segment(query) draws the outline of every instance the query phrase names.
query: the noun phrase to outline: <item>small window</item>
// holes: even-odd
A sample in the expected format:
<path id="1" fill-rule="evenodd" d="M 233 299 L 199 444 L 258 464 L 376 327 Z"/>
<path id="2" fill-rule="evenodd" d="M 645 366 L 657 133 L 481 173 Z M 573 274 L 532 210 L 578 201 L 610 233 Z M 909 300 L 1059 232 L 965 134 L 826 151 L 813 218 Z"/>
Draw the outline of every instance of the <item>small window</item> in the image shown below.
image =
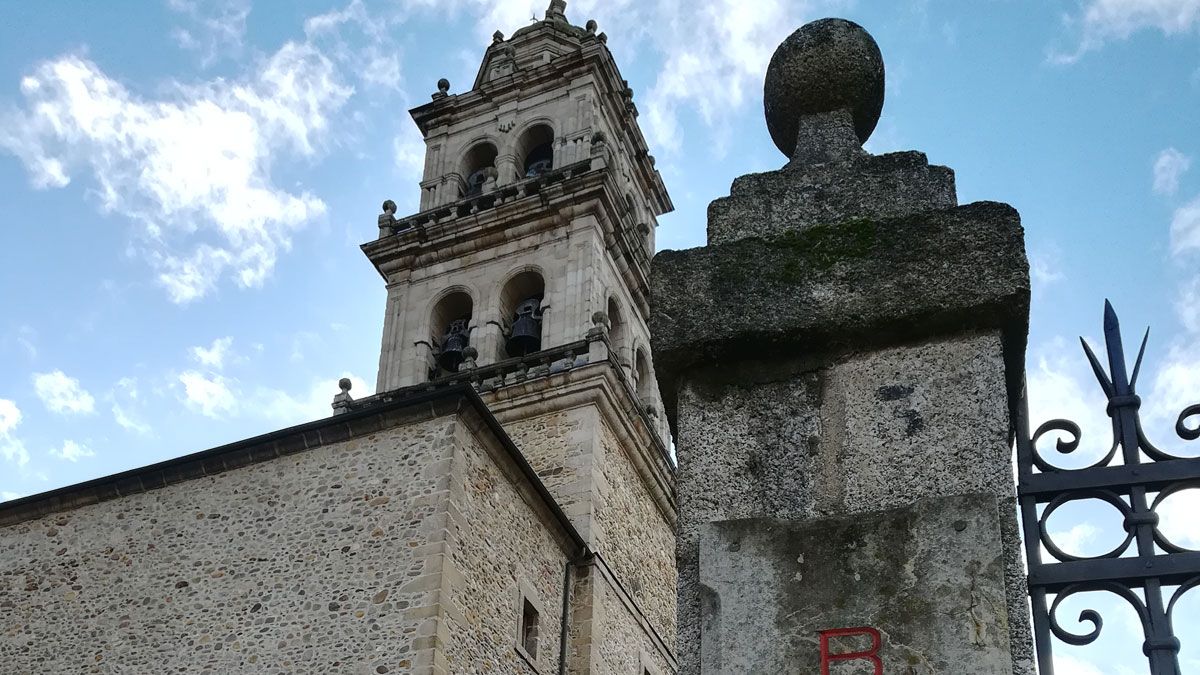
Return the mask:
<path id="1" fill-rule="evenodd" d="M 521 621 L 519 633 L 521 647 L 531 659 L 537 659 L 537 653 L 539 626 L 539 615 L 537 610 L 528 599 L 523 599 Z"/>

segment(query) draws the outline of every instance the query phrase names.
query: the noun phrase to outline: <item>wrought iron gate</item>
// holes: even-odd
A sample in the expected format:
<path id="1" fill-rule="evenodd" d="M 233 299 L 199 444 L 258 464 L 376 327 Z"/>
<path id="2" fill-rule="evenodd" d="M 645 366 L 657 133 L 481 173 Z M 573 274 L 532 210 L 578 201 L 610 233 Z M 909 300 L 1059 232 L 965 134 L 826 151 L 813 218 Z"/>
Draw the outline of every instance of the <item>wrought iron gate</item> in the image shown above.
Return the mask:
<path id="1" fill-rule="evenodd" d="M 1186 549 L 1169 540 L 1160 530 L 1157 509 L 1166 497 L 1185 489 L 1200 487 L 1200 458 L 1180 457 L 1159 449 L 1148 440 L 1142 428 L 1136 386 L 1149 332 L 1143 338 L 1131 376 L 1127 376 L 1126 363 L 1117 316 L 1106 300 L 1104 322 L 1108 372 L 1082 337 L 1083 349 L 1108 400 L 1107 413 L 1112 420 L 1113 446 L 1101 460 L 1082 469 L 1063 469 L 1048 462 L 1037 449 L 1037 442 L 1047 432 L 1061 432 L 1055 447 L 1058 453 L 1070 453 L 1078 448 L 1082 432 L 1076 422 L 1060 419 L 1045 422 L 1030 436 L 1027 401 L 1019 404 L 1017 425 L 1018 493 L 1029 572 L 1029 583 L 1040 674 L 1052 675 L 1051 635 L 1071 645 L 1086 645 L 1096 640 L 1104 624 L 1101 615 L 1093 609 L 1083 610 L 1078 621 L 1092 624 L 1091 630 L 1080 635 L 1062 628 L 1056 615 L 1062 601 L 1075 594 L 1093 591 L 1110 592 L 1126 600 L 1136 610 L 1144 630 L 1143 649 L 1153 675 L 1180 675 L 1178 656 L 1181 644 L 1172 624 L 1172 613 L 1182 595 L 1200 585 L 1200 552 Z M 1047 520 L 1054 511 L 1065 504 L 1082 500 L 1100 500 L 1121 512 L 1126 536 L 1120 546 L 1100 556 L 1082 557 L 1067 552 L 1056 546 L 1047 530 Z M 1183 440 L 1200 439 L 1200 419 L 1189 426 L 1189 418 L 1200 417 L 1200 403 L 1181 411 L 1174 429 Z M 1200 631 L 1191 630 L 1187 637 L 1200 640 Z M 1042 546 L 1053 560 L 1043 562 Z"/>

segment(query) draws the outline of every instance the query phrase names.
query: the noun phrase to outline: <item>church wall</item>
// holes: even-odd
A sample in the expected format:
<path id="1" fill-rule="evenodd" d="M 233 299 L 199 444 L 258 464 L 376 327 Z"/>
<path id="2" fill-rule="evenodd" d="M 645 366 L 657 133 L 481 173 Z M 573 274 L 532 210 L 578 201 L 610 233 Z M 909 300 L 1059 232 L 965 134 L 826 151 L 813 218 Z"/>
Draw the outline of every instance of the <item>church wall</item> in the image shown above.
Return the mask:
<path id="1" fill-rule="evenodd" d="M 672 675 L 676 671 L 621 598 L 620 591 L 600 575 L 600 580 L 596 584 L 597 592 L 596 596 L 598 624 L 602 626 L 597 645 L 597 666 L 594 671 L 598 675 L 642 675 L 647 672 L 651 675 Z"/>
<path id="2" fill-rule="evenodd" d="M 6 672 L 295 672 L 398 673 L 427 672 L 436 624 L 438 557 L 446 523 L 449 463 L 455 444 L 453 418 L 442 416 L 213 475 L 0 528 L 5 563 L 0 575 L 0 663 Z"/>
<path id="3" fill-rule="evenodd" d="M 676 597 L 675 536 L 672 525 L 664 518 L 636 471 L 627 452 L 608 425 L 601 423 L 597 429 L 602 455 L 596 491 L 598 504 L 595 511 L 596 549 L 600 552 L 618 580 L 646 615 L 654 629 L 669 648 L 674 649 L 676 626 Z"/>
<path id="4" fill-rule="evenodd" d="M 591 496 L 592 486 L 593 454 L 596 443 L 594 429 L 598 419 L 598 412 L 593 407 L 580 407 L 512 421 L 505 424 L 505 429 L 584 539 L 589 540 L 592 523 L 593 501 Z"/>
<path id="5" fill-rule="evenodd" d="M 456 433 L 459 447 L 452 470 L 450 559 L 455 570 L 448 574 L 451 610 L 447 615 L 446 661 L 449 674 L 496 673 L 514 674 L 558 672 L 564 571 L 569 555 L 546 521 L 545 508 L 532 506 L 515 486 L 521 479 L 494 459 L 489 449 L 468 429 L 460 425 Z M 534 671 L 516 647 L 523 599 L 527 599 L 537 608 L 539 629 Z"/>

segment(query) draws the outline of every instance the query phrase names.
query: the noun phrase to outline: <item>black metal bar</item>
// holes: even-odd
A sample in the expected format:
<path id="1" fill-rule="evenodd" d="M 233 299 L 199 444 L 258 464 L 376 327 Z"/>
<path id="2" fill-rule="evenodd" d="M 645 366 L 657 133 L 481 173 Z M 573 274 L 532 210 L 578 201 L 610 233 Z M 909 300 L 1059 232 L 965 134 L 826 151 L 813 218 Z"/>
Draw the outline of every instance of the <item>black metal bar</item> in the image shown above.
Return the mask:
<path id="1" fill-rule="evenodd" d="M 1052 593 L 1059 591 L 1068 586 L 1098 579 L 1129 582 L 1133 586 L 1149 579 L 1158 579 L 1165 585 L 1181 584 L 1200 573 L 1200 552 L 1185 552 L 1144 557 L 1112 558 L 1101 558 L 1077 561 L 1058 562 L 1039 565 L 1030 564 L 1029 581 L 1031 586 L 1036 585 Z"/>
<path id="2" fill-rule="evenodd" d="M 1059 472 L 1032 474 L 1018 479 L 1018 495 L 1036 497 L 1039 503 L 1044 503 L 1061 493 L 1139 485 L 1151 492 L 1156 492 L 1174 483 L 1200 480 L 1200 462 L 1183 459 L 1149 463 L 1132 466 L 1107 466 Z"/>

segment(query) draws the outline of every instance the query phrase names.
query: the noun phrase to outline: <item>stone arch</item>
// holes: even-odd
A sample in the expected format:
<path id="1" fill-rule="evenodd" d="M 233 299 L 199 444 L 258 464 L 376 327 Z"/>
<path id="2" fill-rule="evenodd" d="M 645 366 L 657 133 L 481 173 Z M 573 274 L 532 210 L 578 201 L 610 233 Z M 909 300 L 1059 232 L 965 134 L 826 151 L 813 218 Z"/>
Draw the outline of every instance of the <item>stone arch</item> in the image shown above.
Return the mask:
<path id="1" fill-rule="evenodd" d="M 463 178 L 462 196 L 472 196 L 483 192 L 488 181 L 494 182 L 497 176 L 496 165 L 498 150 L 496 143 L 489 137 L 484 137 L 471 142 L 461 156 L 459 163 L 459 173 Z"/>
<path id="2" fill-rule="evenodd" d="M 633 374 L 634 386 L 639 398 L 644 400 L 653 398 L 653 394 L 655 385 L 647 349 L 640 344 L 634 348 L 633 367 Z"/>
<path id="3" fill-rule="evenodd" d="M 455 372 L 465 356 L 462 352 L 470 343 L 470 336 L 475 308 L 474 294 L 466 286 L 452 286 L 439 293 L 430 304 L 427 326 L 429 343 L 433 348 L 435 364 L 430 371 L 432 377 L 451 372 Z"/>
<path id="4" fill-rule="evenodd" d="M 521 178 L 530 178 L 547 172 L 555 167 L 554 146 L 556 136 L 554 128 L 548 120 L 540 119 L 529 122 L 518 135 L 514 150 L 514 154 L 517 161 L 517 168 Z"/>
<path id="5" fill-rule="evenodd" d="M 510 272 L 501 284 L 498 301 L 503 337 L 499 346 L 498 359 L 511 358 L 550 347 L 543 339 L 545 334 L 541 317 L 545 309 L 544 300 L 547 294 L 544 270 L 536 265 L 524 265 Z M 524 328 L 527 332 L 536 327 L 536 347 L 531 347 L 531 341 L 512 340 L 514 328 Z M 520 321 L 518 314 L 529 315 L 531 311 L 535 325 Z"/>
<path id="6" fill-rule="evenodd" d="M 628 322 L 629 318 L 625 313 L 624 309 L 615 294 L 610 294 L 607 301 L 606 310 L 609 321 L 609 344 L 616 361 L 623 367 L 628 365 L 627 353 L 630 330 Z"/>

